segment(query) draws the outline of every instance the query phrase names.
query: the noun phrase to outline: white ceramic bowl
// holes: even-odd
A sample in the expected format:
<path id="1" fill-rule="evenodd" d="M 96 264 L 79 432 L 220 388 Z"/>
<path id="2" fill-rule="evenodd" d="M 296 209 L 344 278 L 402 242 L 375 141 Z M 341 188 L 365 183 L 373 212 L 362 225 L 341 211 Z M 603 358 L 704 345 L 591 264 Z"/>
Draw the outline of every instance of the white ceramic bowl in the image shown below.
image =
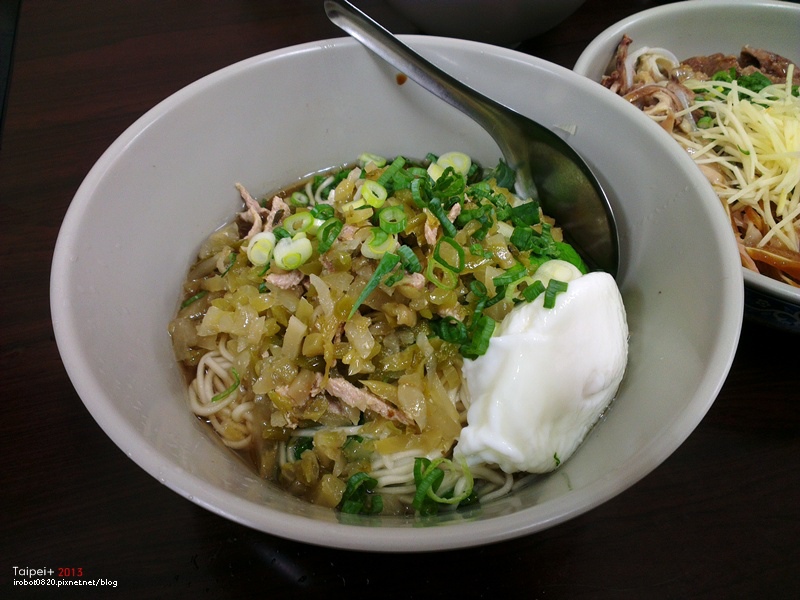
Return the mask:
<path id="1" fill-rule="evenodd" d="M 780 1 L 729 0 L 689 0 L 650 9 L 633 15 L 609 27 L 593 40 L 580 56 L 574 67 L 576 72 L 598 82 L 607 69 L 622 35 L 626 34 L 633 39 L 631 50 L 644 46 L 669 48 L 680 58 L 722 52 L 736 55 L 744 44 L 772 51 L 800 62 L 800 4 Z M 800 333 L 800 289 L 743 268 L 745 288 L 745 310 L 747 317 L 761 323 Z"/>
<path id="2" fill-rule="evenodd" d="M 428 34 L 473 40 L 508 46 L 513 46 L 555 27 L 579 8 L 586 0 L 387 0 L 388 4 L 412 23 Z"/>
<path id="3" fill-rule="evenodd" d="M 470 120 L 410 82 L 398 86 L 395 72 L 351 39 L 328 40 L 264 54 L 213 73 L 168 98 L 139 119 L 103 154 L 78 190 L 62 225 L 52 266 L 51 297 L 54 330 L 66 370 L 90 413 L 121 450 L 159 481 L 200 506 L 258 530 L 315 544 L 376 551 L 423 551 L 479 545 L 528 534 L 574 517 L 617 495 L 653 470 L 685 440 L 711 406 L 730 368 L 741 326 L 742 290 L 737 253 L 712 193 L 691 161 L 649 119 L 596 84 L 568 70 L 507 49 L 453 39 L 410 36 L 404 40 L 456 76 L 530 116 L 558 129 L 600 174 L 619 218 L 622 263 L 619 278 L 631 329 L 630 360 L 625 381 L 610 413 L 562 469 L 507 497 L 472 511 L 425 519 L 390 517 L 345 517 L 294 498 L 255 476 L 246 464 L 223 447 L 189 411 L 183 377 L 173 357 L 166 325 L 176 312 L 180 285 L 202 240 L 241 208 L 234 182 L 241 182 L 256 195 L 268 192 L 324 167 L 342 164 L 365 151 L 413 156 L 456 149 L 466 151 L 489 167 L 500 157 L 494 142 Z M 692 253 L 692 277 L 674 255 L 679 251 Z"/>

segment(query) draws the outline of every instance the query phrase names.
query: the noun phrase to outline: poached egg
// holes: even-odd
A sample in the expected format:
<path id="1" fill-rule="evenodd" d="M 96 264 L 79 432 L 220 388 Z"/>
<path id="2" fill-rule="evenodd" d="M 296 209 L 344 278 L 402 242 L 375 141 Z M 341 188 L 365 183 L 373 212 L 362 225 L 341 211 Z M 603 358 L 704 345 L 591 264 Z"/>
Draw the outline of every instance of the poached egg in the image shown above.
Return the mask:
<path id="1" fill-rule="evenodd" d="M 454 455 L 465 459 L 468 465 L 492 462 L 508 473 L 522 472 L 541 473 L 552 471 L 572 455 L 615 396 L 627 365 L 628 331 L 625 310 L 615 280 L 607 273 L 595 272 L 584 275 L 570 263 L 555 259 L 539 267 L 534 276 L 546 285 L 550 278 L 568 282 L 567 290 L 556 295 L 554 308 L 544 308 L 544 293 L 533 301 L 516 306 L 497 327 L 485 354 L 473 360 L 464 360 L 463 373 L 468 403 L 467 421 L 454 450 Z"/>

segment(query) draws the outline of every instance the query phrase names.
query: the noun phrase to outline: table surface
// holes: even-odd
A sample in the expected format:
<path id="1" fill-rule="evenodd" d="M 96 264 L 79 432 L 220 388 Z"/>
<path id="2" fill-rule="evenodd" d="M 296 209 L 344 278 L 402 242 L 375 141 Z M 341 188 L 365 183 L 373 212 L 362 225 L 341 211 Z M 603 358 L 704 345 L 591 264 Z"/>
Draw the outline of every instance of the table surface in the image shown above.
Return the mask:
<path id="1" fill-rule="evenodd" d="M 231 597 L 258 593 L 266 597 L 325 597 L 332 592 L 400 597 L 495 597 L 496 592 L 523 592 L 531 598 L 575 598 L 800 597 L 800 380 L 796 336 L 745 322 L 732 370 L 713 407 L 687 441 L 657 469 L 631 488 L 596 509 L 540 533 L 485 547 L 431 554 L 369 554 L 316 547 L 251 530 L 209 512 L 164 487 L 127 458 L 102 432 L 81 403 L 62 366 L 51 327 L 48 282 L 52 252 L 62 218 L 81 180 L 112 141 L 149 108 L 195 79 L 248 56 L 307 41 L 341 36 L 324 15 L 321 0 L 25 0 L 4 5 L 20 5 L 0 156 L 2 319 L 0 326 L 2 381 L 2 501 L 0 596 L 7 597 L 57 597 L 54 590 L 13 587 L 14 567 L 80 568 L 86 579 L 101 578 L 117 584 L 115 591 L 104 590 L 101 597 Z M 589 0 L 561 26 L 522 44 L 518 50 L 570 67 L 593 37 L 619 18 L 664 2 L 643 0 Z M 399 34 L 417 32 L 378 0 L 357 3 Z"/>

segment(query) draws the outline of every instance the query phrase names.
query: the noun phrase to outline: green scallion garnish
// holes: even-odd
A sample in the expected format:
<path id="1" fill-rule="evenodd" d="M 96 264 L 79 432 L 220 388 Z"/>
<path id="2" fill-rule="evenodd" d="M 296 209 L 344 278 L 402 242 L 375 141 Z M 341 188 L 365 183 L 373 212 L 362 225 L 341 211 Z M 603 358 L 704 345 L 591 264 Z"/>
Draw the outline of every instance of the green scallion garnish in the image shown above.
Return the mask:
<path id="1" fill-rule="evenodd" d="M 470 470 L 463 460 L 460 468 L 464 478 L 463 491 L 456 496 L 450 488 L 440 495 L 438 491 L 445 477 L 445 469 L 453 470 L 457 469 L 449 459 L 443 458 L 438 458 L 432 461 L 424 457 L 416 457 L 413 472 L 416 489 L 412 503 L 413 507 L 422 515 L 436 514 L 440 504 L 453 505 L 458 505 L 473 498 L 474 481 Z"/>
<path id="2" fill-rule="evenodd" d="M 313 217 L 316 219 L 326 220 L 334 217 L 335 213 L 333 206 L 326 204 L 318 204 L 312 207 L 310 211 Z"/>
<path id="3" fill-rule="evenodd" d="M 445 212 L 440 200 L 437 198 L 432 198 L 428 204 L 428 208 L 441 224 L 443 232 L 447 236 L 452 238 L 457 234 L 457 230 L 453 223 L 449 219 Z"/>
<path id="4" fill-rule="evenodd" d="M 400 256 L 387 251 L 381 258 L 379 263 L 371 278 L 361 293 L 348 314 L 348 320 L 354 315 L 360 306 L 377 287 L 385 275 L 389 274 L 400 261 Z"/>
<path id="5" fill-rule="evenodd" d="M 405 229 L 407 222 L 405 211 L 402 206 L 398 205 L 384 207 L 380 212 L 378 216 L 380 229 L 390 234 L 396 234 L 401 232 Z"/>
<path id="6" fill-rule="evenodd" d="M 241 382 L 239 374 L 235 367 L 232 367 L 231 370 L 234 380 L 233 384 L 225 390 L 217 394 L 212 397 L 211 402 L 217 402 L 226 398 L 234 392 L 239 386 Z"/>
<path id="7" fill-rule="evenodd" d="M 401 156 L 397 156 L 393 161 L 383 172 L 376 182 L 385 188 L 391 181 L 395 175 L 405 164 L 405 158 Z"/>
<path id="8" fill-rule="evenodd" d="M 320 226 L 317 232 L 317 238 L 319 242 L 317 250 L 320 254 L 324 254 L 329 249 L 335 241 L 343 228 L 343 223 L 338 219 L 334 217 L 330 217 Z"/>
<path id="9" fill-rule="evenodd" d="M 305 193 L 299 191 L 295 191 L 290 195 L 288 203 L 291 207 L 296 208 L 308 206 L 310 201 L 308 197 Z"/>
<path id="10" fill-rule="evenodd" d="M 433 252 L 433 260 L 437 262 L 443 267 L 455 273 L 459 273 L 463 270 L 465 263 L 465 253 L 463 248 L 453 237 L 444 236 L 438 240 Z M 455 254 L 452 258 L 453 262 L 449 261 L 443 256 L 444 246 L 449 246 Z"/>
<path id="11" fill-rule="evenodd" d="M 544 302 L 544 308 L 554 308 L 557 294 L 566 291 L 568 287 L 567 282 L 551 279 L 549 282 L 545 291 Z"/>
<path id="12" fill-rule="evenodd" d="M 294 439 L 291 445 L 292 456 L 296 460 L 300 459 L 303 453 L 307 450 L 312 450 L 314 446 L 313 442 L 313 438 L 308 436 L 302 436 Z"/>
<path id="13" fill-rule="evenodd" d="M 408 246 L 402 245 L 397 248 L 396 252 L 399 256 L 405 271 L 409 273 L 417 273 L 421 271 L 421 265 L 419 260 L 413 250 L 413 249 Z"/>
<path id="14" fill-rule="evenodd" d="M 230 255 L 230 260 L 226 268 L 221 274 L 222 278 L 223 277 L 228 273 L 235 263 L 237 258 L 237 253 L 235 252 L 231 252 Z"/>
<path id="15" fill-rule="evenodd" d="M 540 295 L 545 292 L 545 287 L 541 280 L 537 280 L 534 281 L 523 290 L 522 293 L 523 298 L 528 302 L 532 302 L 534 300 Z"/>
<path id="16" fill-rule="evenodd" d="M 539 205 L 535 202 L 531 201 L 519 205 L 511 209 L 511 217 L 515 224 L 531 226 L 537 224 L 539 221 Z"/>
<path id="17" fill-rule="evenodd" d="M 526 275 L 527 271 L 524 265 L 517 263 L 503 274 L 493 278 L 493 282 L 496 287 L 506 286 L 517 281 Z"/>
<path id="18" fill-rule="evenodd" d="M 341 512 L 348 514 L 377 514 L 382 511 L 383 505 L 381 496 L 371 493 L 377 485 L 377 480 L 371 477 L 368 473 L 360 472 L 353 475 L 348 479 L 345 490 L 339 505 Z"/>
<path id="19" fill-rule="evenodd" d="M 314 217 L 311 212 L 305 211 L 301 212 L 297 212 L 286 217 L 281 225 L 293 236 L 298 233 L 308 231 L 314 223 Z"/>
<path id="20" fill-rule="evenodd" d="M 186 307 L 190 305 L 208 294 L 208 290 L 202 290 L 197 293 L 183 301 L 180 306 L 181 309 Z"/>

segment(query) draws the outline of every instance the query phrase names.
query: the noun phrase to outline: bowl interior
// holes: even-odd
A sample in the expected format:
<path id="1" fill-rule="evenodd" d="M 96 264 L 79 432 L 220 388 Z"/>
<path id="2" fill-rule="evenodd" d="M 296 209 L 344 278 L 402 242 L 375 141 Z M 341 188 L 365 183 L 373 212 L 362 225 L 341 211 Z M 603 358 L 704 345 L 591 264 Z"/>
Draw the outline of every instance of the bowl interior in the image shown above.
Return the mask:
<path id="1" fill-rule="evenodd" d="M 273 191 L 321 168 L 348 162 L 363 152 L 413 156 L 459 148 L 492 167 L 500 156 L 490 137 L 465 117 L 409 82 L 399 85 L 395 72 L 350 39 L 328 40 L 261 55 L 209 75 L 159 104 L 117 139 L 89 173 L 70 206 L 59 236 L 52 269 L 51 306 L 58 345 L 71 380 L 93 417 L 122 450 L 155 478 L 199 505 L 254 528 L 311 543 L 354 549 L 417 551 L 480 545 L 539 530 L 584 512 L 625 489 L 654 469 L 688 436 L 712 404 L 730 366 L 741 326 L 742 288 L 737 253 L 714 195 L 687 155 L 661 137 L 658 126 L 596 84 L 565 69 L 507 50 L 459 40 L 406 36 L 412 46 L 467 83 L 563 133 L 602 178 L 619 221 L 623 262 L 618 278 L 626 304 L 631 332 L 630 359 L 626 378 L 610 413 L 560 471 L 531 481 L 506 498 L 468 512 L 432 518 L 344 517 L 295 499 L 257 478 L 245 463 L 222 446 L 188 410 L 183 378 L 173 358 L 166 325 L 177 309 L 180 284 L 203 238 L 240 210 L 235 181 L 257 194 Z M 678 254 L 691 254 L 691 274 Z"/>

